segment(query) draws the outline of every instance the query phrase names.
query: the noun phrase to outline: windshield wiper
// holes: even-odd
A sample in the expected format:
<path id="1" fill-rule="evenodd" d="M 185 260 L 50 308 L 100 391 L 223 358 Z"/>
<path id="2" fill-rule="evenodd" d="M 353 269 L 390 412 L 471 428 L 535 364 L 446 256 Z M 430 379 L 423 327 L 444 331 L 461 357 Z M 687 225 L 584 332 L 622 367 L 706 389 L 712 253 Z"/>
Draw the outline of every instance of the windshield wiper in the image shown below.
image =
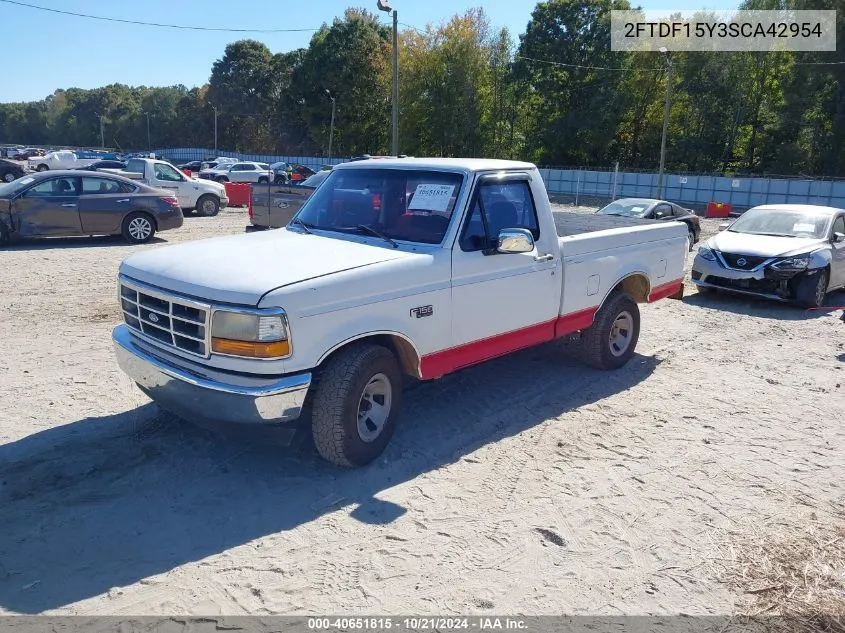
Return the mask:
<path id="1" fill-rule="evenodd" d="M 765 232 L 758 232 L 752 234 L 759 235 L 767 236 L 784 237 L 788 237 L 793 238 L 797 236 L 790 234 L 777 233 Z"/>
<path id="2" fill-rule="evenodd" d="M 361 231 L 365 231 L 370 233 L 386 241 L 391 244 L 394 248 L 398 248 L 399 244 L 382 232 L 368 225 L 360 224 L 353 228 Z"/>
<path id="3" fill-rule="evenodd" d="M 289 224 L 294 224 L 302 227 L 304 231 L 308 234 L 313 234 L 310 229 L 316 227 L 312 224 L 307 223 L 296 217 L 291 220 Z"/>

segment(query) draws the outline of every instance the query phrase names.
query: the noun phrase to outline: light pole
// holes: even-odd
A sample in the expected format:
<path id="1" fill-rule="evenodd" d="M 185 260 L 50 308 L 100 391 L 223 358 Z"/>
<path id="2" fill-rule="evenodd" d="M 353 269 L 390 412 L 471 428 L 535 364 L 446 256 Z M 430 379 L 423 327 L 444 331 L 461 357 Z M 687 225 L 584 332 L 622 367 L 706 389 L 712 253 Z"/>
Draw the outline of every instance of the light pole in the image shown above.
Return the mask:
<path id="1" fill-rule="evenodd" d="M 150 114 L 149 112 L 145 112 L 147 127 L 148 152 L 151 152 L 151 146 L 150 125 Z"/>
<path id="2" fill-rule="evenodd" d="M 94 114 L 99 118 L 100 128 L 100 132 L 101 148 L 105 149 L 104 136 L 104 126 L 103 115 L 99 113 Z"/>
<path id="3" fill-rule="evenodd" d="M 377 5 L 379 10 L 389 13 L 392 11 L 393 25 L 393 59 L 392 66 L 393 70 L 392 87 L 392 153 L 395 157 L 399 153 L 398 146 L 398 121 L 399 117 L 398 88 L 398 13 L 390 7 L 389 0 L 377 0 Z"/>
<path id="4" fill-rule="evenodd" d="M 332 157 L 332 152 L 333 130 L 335 117 L 336 97 L 332 95 L 330 91 L 327 88 L 325 91 L 331 100 L 332 104 L 331 120 L 330 127 L 330 132 L 328 144 L 328 158 L 330 162 Z"/>
<path id="5" fill-rule="evenodd" d="M 667 67 L 667 80 L 664 113 L 664 117 L 661 144 L 659 169 L 657 183 L 657 198 L 661 198 L 662 194 L 666 144 L 670 111 L 671 99 L 672 76 L 673 66 L 666 47 L 660 47 L 659 52 L 665 56 Z"/>
<path id="6" fill-rule="evenodd" d="M 217 156 L 218 144 L 218 127 L 217 122 L 218 114 L 218 110 L 216 106 L 212 106 L 214 113 L 214 151 L 215 157 Z"/>

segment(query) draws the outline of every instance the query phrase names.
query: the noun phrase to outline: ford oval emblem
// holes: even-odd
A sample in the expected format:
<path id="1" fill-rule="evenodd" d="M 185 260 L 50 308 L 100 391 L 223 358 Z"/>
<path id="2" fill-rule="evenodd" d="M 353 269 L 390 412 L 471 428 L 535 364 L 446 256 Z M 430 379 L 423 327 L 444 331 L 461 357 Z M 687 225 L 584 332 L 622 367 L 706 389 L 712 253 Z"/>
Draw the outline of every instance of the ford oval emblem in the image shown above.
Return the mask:
<path id="1" fill-rule="evenodd" d="M 744 266 L 747 264 L 747 260 L 746 259 L 741 257 L 736 260 L 737 265 L 740 266 Z"/>
<path id="2" fill-rule="evenodd" d="M 154 313 L 149 313 L 148 318 L 152 323 L 158 323 L 159 321 L 159 317 Z"/>

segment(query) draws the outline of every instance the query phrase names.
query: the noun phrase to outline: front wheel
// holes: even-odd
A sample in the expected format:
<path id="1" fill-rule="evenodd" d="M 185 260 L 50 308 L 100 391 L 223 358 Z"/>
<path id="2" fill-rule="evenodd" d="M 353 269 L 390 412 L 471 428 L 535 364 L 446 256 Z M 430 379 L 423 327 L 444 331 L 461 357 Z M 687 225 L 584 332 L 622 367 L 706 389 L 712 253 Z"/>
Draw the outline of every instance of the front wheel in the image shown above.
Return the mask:
<path id="1" fill-rule="evenodd" d="M 264 176 L 258 178 L 258 184 L 267 184 L 269 181 L 270 180 L 266 177 L 262 177 Z"/>
<path id="2" fill-rule="evenodd" d="M 380 345 L 361 343 L 339 351 L 329 362 L 319 381 L 314 397 L 312 420 L 312 433 L 317 450 L 324 459 L 338 465 L 347 467 L 362 466 L 376 459 L 384 450 L 393 434 L 401 414 L 402 402 L 402 375 L 396 359 L 391 351 Z"/>
<path id="3" fill-rule="evenodd" d="M 15 173 L 8 171 L 10 172 L 5 172 L 3 175 L 3 180 L 5 183 L 9 183 L 13 182 L 16 178 L 16 177 Z"/>
<path id="4" fill-rule="evenodd" d="M 596 368 L 608 370 L 617 369 L 625 365 L 634 353 L 640 331 L 640 314 L 637 304 L 629 294 L 620 292 L 611 294 L 597 313 L 593 324 L 581 334 L 581 357 L 584 362 Z"/>
<path id="5" fill-rule="evenodd" d="M 124 220 L 122 227 L 122 234 L 125 240 L 132 244 L 139 244 L 147 242 L 155 235 L 155 227 L 153 221 L 149 215 L 141 212 L 136 212 L 128 215 Z"/>
<path id="6" fill-rule="evenodd" d="M 827 268 L 808 271 L 802 275 L 797 284 L 795 294 L 795 298 L 798 304 L 806 308 L 815 308 L 823 306 L 827 292 L 829 276 Z"/>
<path id="7" fill-rule="evenodd" d="M 199 214 L 204 217 L 216 216 L 220 210 L 220 203 L 219 199 L 211 195 L 203 195 L 198 199 L 196 208 Z"/>
<path id="8" fill-rule="evenodd" d="M 49 170 L 49 167 L 45 164 L 39 164 L 36 169 L 39 172 L 41 172 Z"/>

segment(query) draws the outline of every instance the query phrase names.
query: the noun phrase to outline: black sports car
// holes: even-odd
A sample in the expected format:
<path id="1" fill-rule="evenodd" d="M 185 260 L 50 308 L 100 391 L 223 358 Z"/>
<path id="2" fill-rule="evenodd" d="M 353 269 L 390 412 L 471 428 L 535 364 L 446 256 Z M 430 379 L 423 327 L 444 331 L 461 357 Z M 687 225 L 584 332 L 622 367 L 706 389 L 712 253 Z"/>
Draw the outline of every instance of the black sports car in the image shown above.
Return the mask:
<path id="1" fill-rule="evenodd" d="M 700 232 L 700 221 L 697 215 L 692 210 L 684 208 L 679 205 L 663 200 L 643 198 L 623 198 L 614 201 L 600 209 L 595 213 L 605 215 L 613 215 L 636 218 L 683 222 L 687 225 L 690 236 L 690 251 L 693 244 L 699 242 Z"/>

